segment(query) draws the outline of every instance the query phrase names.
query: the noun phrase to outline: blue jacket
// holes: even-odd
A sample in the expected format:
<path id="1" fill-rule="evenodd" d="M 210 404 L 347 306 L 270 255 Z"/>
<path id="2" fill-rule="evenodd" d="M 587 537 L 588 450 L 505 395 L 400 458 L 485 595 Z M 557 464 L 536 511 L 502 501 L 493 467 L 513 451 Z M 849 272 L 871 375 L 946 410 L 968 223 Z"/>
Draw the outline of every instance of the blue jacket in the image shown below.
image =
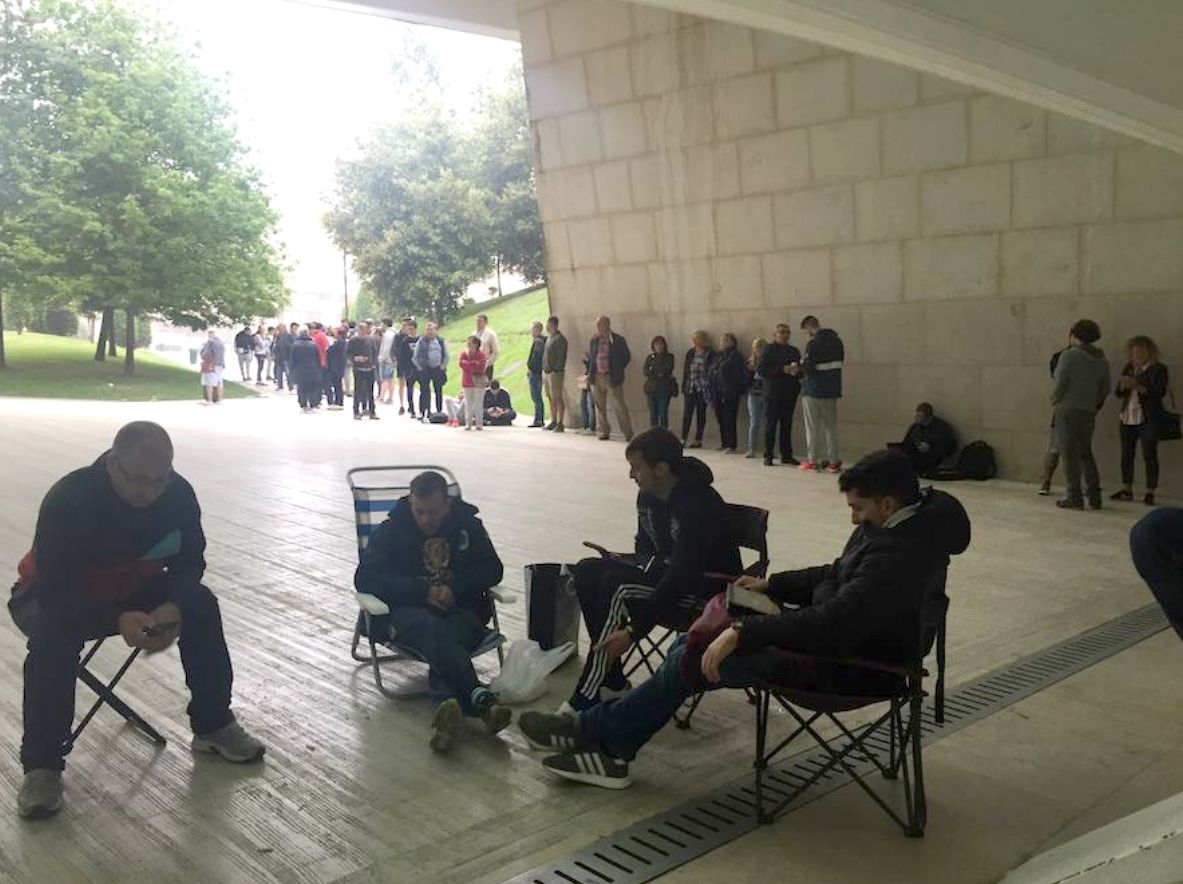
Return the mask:
<path id="1" fill-rule="evenodd" d="M 804 376 L 803 395 L 820 399 L 836 399 L 842 397 L 842 367 L 844 359 L 844 346 L 837 333 L 830 329 L 822 328 L 815 335 L 806 345 L 801 365 Z"/>

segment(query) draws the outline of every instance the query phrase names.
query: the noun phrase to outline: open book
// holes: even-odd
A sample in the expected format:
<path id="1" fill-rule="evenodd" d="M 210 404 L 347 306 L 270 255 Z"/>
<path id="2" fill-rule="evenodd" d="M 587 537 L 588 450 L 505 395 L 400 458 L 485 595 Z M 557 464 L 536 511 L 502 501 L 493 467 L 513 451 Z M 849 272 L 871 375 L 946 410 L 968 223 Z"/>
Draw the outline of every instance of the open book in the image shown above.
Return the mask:
<path id="1" fill-rule="evenodd" d="M 773 615 L 780 614 L 783 608 L 765 594 L 733 585 L 729 585 L 726 590 L 726 601 L 728 608 L 739 608 L 767 615 Z"/>

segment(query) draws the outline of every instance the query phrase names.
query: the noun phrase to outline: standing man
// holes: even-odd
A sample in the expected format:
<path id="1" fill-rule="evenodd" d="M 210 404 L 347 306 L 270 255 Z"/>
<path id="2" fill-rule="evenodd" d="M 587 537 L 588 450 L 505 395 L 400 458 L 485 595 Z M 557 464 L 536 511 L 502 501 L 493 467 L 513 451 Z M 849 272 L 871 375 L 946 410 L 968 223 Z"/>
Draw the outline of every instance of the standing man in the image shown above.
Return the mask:
<path id="1" fill-rule="evenodd" d="M 1103 406 L 1110 389 L 1110 369 L 1103 351 L 1095 345 L 1102 335 L 1097 322 L 1082 318 L 1071 326 L 1069 337 L 1070 346 L 1063 351 L 1055 370 L 1052 396 L 1053 418 L 1058 447 L 1065 465 L 1067 492 L 1065 499 L 1057 501 L 1057 506 L 1066 509 L 1084 509 L 1085 494 L 1082 490 L 1082 475 L 1089 506 L 1093 509 L 1101 509 L 1101 494 L 1099 472 L 1091 447 L 1097 413 Z"/>
<path id="2" fill-rule="evenodd" d="M 321 366 L 317 347 L 309 333 L 307 327 L 299 329 L 299 335 L 293 344 L 291 359 L 291 371 L 296 383 L 298 403 L 303 414 L 311 413 L 319 407 L 323 390 L 323 370 Z"/>
<path id="3" fill-rule="evenodd" d="M 435 405 L 435 413 L 443 412 L 442 391 L 446 381 L 446 369 L 448 362 L 448 354 L 445 340 L 439 337 L 436 324 L 429 321 L 426 327 L 424 336 L 418 339 L 415 348 L 413 361 L 420 384 L 420 420 L 427 420 L 431 413 L 431 395 L 434 389 Z"/>
<path id="4" fill-rule="evenodd" d="M 548 338 L 543 334 L 543 325 L 539 322 L 533 322 L 531 328 L 532 338 L 531 347 L 527 360 L 527 364 L 529 388 L 534 407 L 535 415 L 531 428 L 541 428 L 545 426 L 545 414 L 542 393 L 545 350 Z"/>
<path id="5" fill-rule="evenodd" d="M 430 470 L 413 478 L 407 496 L 398 501 L 386 520 L 374 530 L 354 576 L 355 590 L 377 597 L 391 608 L 381 626 L 394 628 L 399 644 L 416 652 L 430 666 L 430 691 L 438 704 L 432 722 L 431 748 L 442 753 L 452 749 L 466 716 L 480 718 L 489 734 L 496 734 L 510 724 L 513 712 L 477 679 L 470 654 L 487 639 L 494 606 L 489 591 L 501 582 L 504 568 L 474 505 L 449 495 L 446 479 Z"/>
<path id="6" fill-rule="evenodd" d="M 357 326 L 357 334 L 346 344 L 346 355 L 348 364 L 352 371 L 354 392 L 353 401 L 353 418 L 360 421 L 364 413 L 372 420 L 377 420 L 374 399 L 374 385 L 377 362 L 377 350 L 371 335 L 371 327 L 369 322 L 360 322 Z"/>
<path id="7" fill-rule="evenodd" d="M 800 325 L 809 337 L 801 364 L 801 370 L 804 377 L 803 400 L 807 446 L 807 461 L 799 466 L 800 470 L 818 472 L 825 469 L 834 474 L 841 473 L 837 425 L 837 401 L 842 397 L 842 370 L 844 358 L 844 346 L 837 333 L 830 329 L 821 327 L 817 317 L 807 315 Z"/>
<path id="8" fill-rule="evenodd" d="M 757 373 L 763 378 L 766 403 L 766 414 L 764 464 L 771 467 L 779 429 L 779 449 L 782 465 L 798 465 L 799 461 L 792 456 L 792 424 L 796 403 L 801 390 L 800 375 L 801 352 L 790 344 L 791 330 L 787 324 L 781 323 L 776 326 L 774 340 L 766 347 L 758 364 Z"/>
<path id="9" fill-rule="evenodd" d="M 278 391 L 283 391 L 286 377 L 288 391 L 292 389 L 293 383 L 291 378 L 290 367 L 291 350 L 298 328 L 297 323 L 292 323 L 290 328 L 281 325 L 277 327 L 277 334 L 274 345 L 275 359 L 274 376 Z"/>
<path id="10" fill-rule="evenodd" d="M 486 370 L 487 378 L 491 381 L 494 375 L 494 363 L 499 358 L 501 351 L 498 335 L 488 325 L 487 315 L 482 313 L 476 317 L 476 334 L 481 342 L 481 350 L 485 354 L 487 366 Z"/>
<path id="11" fill-rule="evenodd" d="M 244 382 L 249 380 L 253 351 L 253 334 L 248 324 L 236 335 L 234 341 L 235 348 L 238 359 L 241 377 Z"/>
<path id="12" fill-rule="evenodd" d="M 166 430 L 153 422 L 128 423 L 117 434 L 111 448 L 90 465 L 68 474 L 51 488 L 41 505 L 32 549 L 19 562 L 19 579 L 8 606 L 15 623 L 29 639 L 24 668 L 24 700 L 21 760 L 25 776 L 17 801 L 20 816 L 38 819 L 56 814 L 62 805 L 62 774 L 74 713 L 79 657 L 86 640 L 118 633 L 128 646 L 152 653 L 163 651 L 179 639 L 181 661 L 191 694 L 188 712 L 193 732 L 192 749 L 242 763 L 260 759 L 266 748 L 239 725 L 231 711 L 232 670 L 216 598 L 203 584 L 205 540 L 193 487 L 173 470 L 173 447 Z"/>
<path id="13" fill-rule="evenodd" d="M 419 380 L 418 372 L 414 364 L 413 354 L 419 340 L 416 320 L 409 318 L 404 321 L 404 335 L 398 346 L 396 357 L 397 364 L 400 377 L 406 380 L 406 396 L 407 408 L 411 417 L 416 418 L 415 384 Z M 400 414 L 404 413 L 400 400 Z"/>
<path id="14" fill-rule="evenodd" d="M 383 331 L 379 351 L 378 364 L 380 387 L 380 399 L 386 404 L 392 403 L 395 370 L 394 357 L 394 345 L 397 337 L 393 329 L 393 319 L 385 317 L 382 321 Z"/>
<path id="15" fill-rule="evenodd" d="M 224 381 L 223 376 L 225 368 L 224 357 L 225 347 L 214 329 L 209 329 L 207 339 L 200 352 L 202 378 L 205 396 L 205 403 L 210 404 L 220 404 L 224 396 Z"/>
<path id="16" fill-rule="evenodd" d="M 633 433 L 629 411 L 625 400 L 623 386 L 626 368 L 631 360 L 631 355 L 625 338 L 612 332 L 609 318 L 601 315 L 596 322 L 597 334 L 590 340 L 588 355 L 588 376 L 592 386 L 599 419 L 599 440 L 610 439 L 611 429 L 607 411 L 609 391 L 612 396 L 615 410 L 626 440 L 631 441 Z"/>
<path id="17" fill-rule="evenodd" d="M 566 338 L 559 329 L 559 320 L 557 316 L 551 316 L 547 322 L 548 336 L 544 347 L 543 360 L 543 373 L 547 395 L 550 405 L 552 421 L 545 429 L 564 433 L 565 407 L 564 380 L 568 346 Z"/>

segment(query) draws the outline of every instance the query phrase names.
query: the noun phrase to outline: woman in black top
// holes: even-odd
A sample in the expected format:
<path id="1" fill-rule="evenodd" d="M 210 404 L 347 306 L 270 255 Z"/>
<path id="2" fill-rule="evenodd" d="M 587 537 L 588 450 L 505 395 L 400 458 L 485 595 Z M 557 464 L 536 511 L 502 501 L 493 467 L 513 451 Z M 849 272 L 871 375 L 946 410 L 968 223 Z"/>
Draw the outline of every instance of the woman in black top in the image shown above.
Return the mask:
<path id="1" fill-rule="evenodd" d="M 1141 440 L 1146 473 L 1146 493 L 1143 500 L 1146 505 L 1154 505 L 1159 473 L 1159 466 L 1157 454 L 1158 423 L 1164 412 L 1163 397 L 1168 393 L 1169 371 L 1159 360 L 1159 350 L 1154 341 L 1147 336 L 1135 336 L 1126 343 L 1127 361 L 1114 394 L 1123 402 L 1120 417 L 1121 464 L 1123 488 L 1110 496 L 1114 500 L 1133 500 L 1134 459 L 1136 446 Z"/>
<path id="2" fill-rule="evenodd" d="M 737 339 L 733 334 L 727 333 L 722 336 L 721 347 L 714 362 L 712 380 L 712 398 L 720 430 L 722 451 L 733 454 L 738 448 L 737 423 L 740 402 L 748 387 L 748 374 L 743 358 L 737 350 Z"/>
<path id="3" fill-rule="evenodd" d="M 644 389 L 648 403 L 650 416 L 650 427 L 669 428 L 669 403 L 674 391 L 674 381 L 673 377 L 675 362 L 673 354 L 668 352 L 668 344 L 664 336 L 658 335 L 651 340 L 651 353 L 647 356 L 643 367 Z"/>

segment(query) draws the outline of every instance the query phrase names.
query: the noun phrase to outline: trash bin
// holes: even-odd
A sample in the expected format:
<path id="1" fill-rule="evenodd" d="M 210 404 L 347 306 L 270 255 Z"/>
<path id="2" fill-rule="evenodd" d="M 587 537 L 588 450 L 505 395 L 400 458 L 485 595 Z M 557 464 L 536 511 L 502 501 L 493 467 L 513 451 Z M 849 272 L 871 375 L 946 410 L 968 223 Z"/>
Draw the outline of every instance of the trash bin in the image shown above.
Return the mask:
<path id="1" fill-rule="evenodd" d="M 192 366 L 198 364 L 198 360 L 199 350 L 196 348 L 189 348 L 189 361 Z"/>

